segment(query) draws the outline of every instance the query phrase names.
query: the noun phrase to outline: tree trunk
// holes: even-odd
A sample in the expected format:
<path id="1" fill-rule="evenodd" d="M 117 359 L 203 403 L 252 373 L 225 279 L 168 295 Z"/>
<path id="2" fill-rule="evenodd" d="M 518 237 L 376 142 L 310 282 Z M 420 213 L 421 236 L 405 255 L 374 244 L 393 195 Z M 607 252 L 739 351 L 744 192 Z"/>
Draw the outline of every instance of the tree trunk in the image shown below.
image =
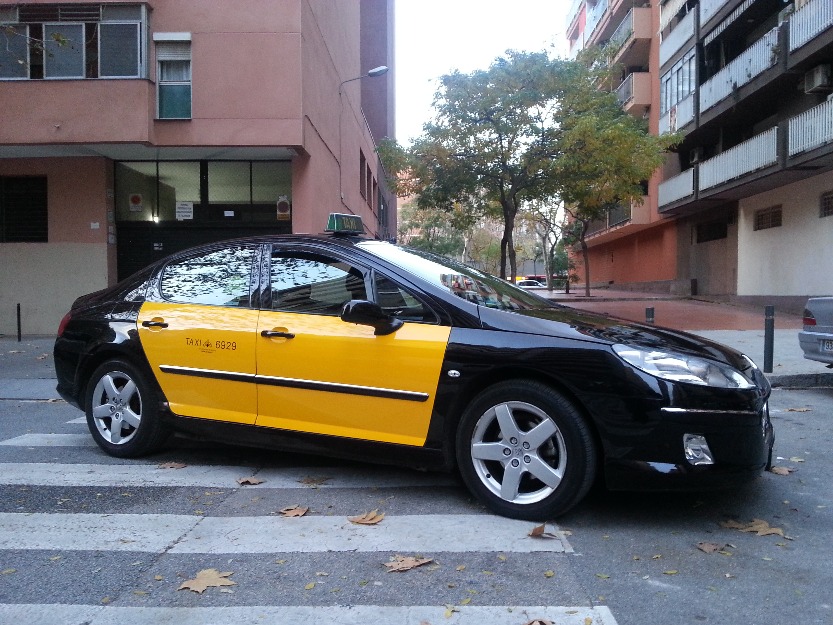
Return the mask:
<path id="1" fill-rule="evenodd" d="M 589 255 L 589 249 L 586 243 L 586 235 L 589 225 L 589 221 L 581 220 L 582 225 L 580 233 L 580 239 L 579 239 L 582 251 L 582 255 L 584 266 L 585 288 L 585 296 L 590 298 L 590 278 Z"/>

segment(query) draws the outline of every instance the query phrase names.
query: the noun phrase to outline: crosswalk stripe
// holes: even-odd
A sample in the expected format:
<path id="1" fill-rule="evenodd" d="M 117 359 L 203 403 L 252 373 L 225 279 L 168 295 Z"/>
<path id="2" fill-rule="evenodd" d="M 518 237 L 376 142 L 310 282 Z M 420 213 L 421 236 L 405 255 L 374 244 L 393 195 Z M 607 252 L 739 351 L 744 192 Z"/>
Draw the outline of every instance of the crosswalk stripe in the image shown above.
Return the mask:
<path id="1" fill-rule="evenodd" d="M 239 488 L 238 479 L 255 476 L 264 482 L 259 484 L 247 485 L 246 489 L 270 488 L 274 489 L 333 488 L 404 488 L 425 486 L 436 487 L 456 485 L 455 479 L 448 474 L 413 471 L 375 466 L 332 469 L 325 467 L 290 467 L 261 469 L 223 465 L 189 465 L 178 469 L 135 462 L 124 464 L 0 463 L 0 485 L 26 485 L 76 487 L 90 486 L 99 487 L 121 487 L 149 486 Z"/>
<path id="2" fill-rule="evenodd" d="M 127 607 L 55 604 L 0 604 L 0 623 L 37 623 L 41 625 L 65 625 L 69 623 L 85 623 L 89 625 L 234 625 L 265 625 L 277 623 L 291 623 L 295 625 L 320 625 L 324 623 L 339 625 L 382 623 L 386 625 L 411 625 L 422 622 L 445 623 L 452 625 L 515 625 L 535 619 L 544 619 L 564 625 L 617 625 L 608 607 L 530 606 L 459 606 L 448 616 L 446 606 L 390 606 L 368 605 L 336 606 L 264 606 L 185 608 Z"/>
<path id="3" fill-rule="evenodd" d="M 346 517 L 310 516 L 291 518 L 263 516 L 251 517 L 203 517 L 191 515 L 129 514 L 0 513 L 0 549 L 103 550 L 182 554 L 213 553 L 248 553 L 378 552 L 384 551 L 421 553 L 495 551 L 510 553 L 572 553 L 572 548 L 558 528 L 552 529 L 553 538 L 533 538 L 528 535 L 535 524 L 492 515 L 412 515 L 390 516 L 377 525 L 352 524 Z"/>
<path id="4" fill-rule="evenodd" d="M 79 447 L 94 447 L 95 443 L 89 434 L 53 434 L 55 433 L 43 434 L 29 433 L 16 437 L 0 441 L 0 445 L 5 446 L 38 447 L 56 447 L 60 446 Z"/>

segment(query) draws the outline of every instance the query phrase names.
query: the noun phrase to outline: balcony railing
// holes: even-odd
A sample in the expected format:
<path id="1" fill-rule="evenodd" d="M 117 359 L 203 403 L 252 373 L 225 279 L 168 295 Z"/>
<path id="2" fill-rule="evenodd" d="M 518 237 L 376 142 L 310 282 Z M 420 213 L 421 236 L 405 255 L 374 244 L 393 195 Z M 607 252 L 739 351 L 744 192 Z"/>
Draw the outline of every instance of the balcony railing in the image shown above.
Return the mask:
<path id="1" fill-rule="evenodd" d="M 777 127 L 774 127 L 702 163 L 699 169 L 699 187 L 701 191 L 777 163 Z"/>
<path id="2" fill-rule="evenodd" d="M 729 0 L 702 0 L 700 3 L 700 22 L 701 26 L 705 26 L 710 18 L 716 14 L 724 5 L 728 4 Z"/>
<path id="3" fill-rule="evenodd" d="M 617 50 L 623 46 L 634 32 L 634 9 L 631 9 L 623 20 L 619 25 L 611 36 L 609 42 L 614 49 Z"/>
<path id="4" fill-rule="evenodd" d="M 748 83 L 754 78 L 775 65 L 778 59 L 777 49 L 779 28 L 775 27 L 726 66 L 700 87 L 700 109 L 701 113 L 710 108 L 729 96 L 735 90 Z"/>
<path id="5" fill-rule="evenodd" d="M 566 15 L 566 21 L 565 28 L 568 29 L 575 19 L 582 5 L 584 0 L 573 0 L 569 10 Z"/>
<path id="6" fill-rule="evenodd" d="M 621 225 L 631 220 L 632 214 L 632 208 L 630 204 L 620 204 L 607 211 L 602 218 L 591 221 L 588 227 L 587 236 L 594 235 L 613 227 Z"/>
<path id="7" fill-rule="evenodd" d="M 671 203 L 694 195 L 694 168 L 691 168 L 678 175 L 663 181 L 659 184 L 658 191 L 658 205 L 661 207 Z"/>
<path id="8" fill-rule="evenodd" d="M 790 52 L 795 51 L 810 41 L 822 32 L 833 25 L 833 4 L 828 0 L 810 0 L 790 17 L 789 24 L 789 44 Z"/>
<path id="9" fill-rule="evenodd" d="M 677 24 L 667 37 L 664 37 L 660 46 L 660 66 L 664 65 L 694 34 L 694 20 L 695 12 L 693 11 Z"/>
<path id="10" fill-rule="evenodd" d="M 608 8 L 609 0 L 598 0 L 597 4 L 591 8 L 588 4 L 585 29 L 586 38 L 590 37 Z"/>
<path id="11" fill-rule="evenodd" d="M 675 132 L 693 121 L 694 117 L 694 104 L 695 98 L 694 94 L 691 94 L 683 100 L 679 102 L 661 117 L 659 121 L 659 134 L 663 134 L 671 132 Z"/>
<path id="12" fill-rule="evenodd" d="M 790 157 L 826 144 L 833 142 L 833 101 L 826 101 L 821 104 L 803 113 L 789 119 L 788 130 L 788 148 Z"/>

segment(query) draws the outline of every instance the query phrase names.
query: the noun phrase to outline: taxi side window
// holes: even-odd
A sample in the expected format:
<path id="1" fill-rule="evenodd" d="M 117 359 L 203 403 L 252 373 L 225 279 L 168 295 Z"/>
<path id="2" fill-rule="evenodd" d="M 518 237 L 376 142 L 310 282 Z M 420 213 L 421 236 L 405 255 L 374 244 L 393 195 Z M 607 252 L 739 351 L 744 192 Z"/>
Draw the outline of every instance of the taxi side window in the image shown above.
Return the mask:
<path id="1" fill-rule="evenodd" d="M 410 321 L 430 323 L 437 323 L 437 319 L 434 313 L 418 299 L 402 287 L 398 285 L 385 276 L 377 273 L 375 277 L 375 286 L 377 302 L 388 315 L 394 316 L 404 321 Z"/>
<path id="2" fill-rule="evenodd" d="M 251 246 L 231 246 L 199 255 L 171 262 L 164 270 L 160 282 L 160 292 L 165 299 L 176 302 L 237 307 L 250 307 L 250 293 L 249 288 L 253 257 L 255 248 Z"/>
<path id="3" fill-rule="evenodd" d="M 339 315 L 344 304 L 352 299 L 368 299 L 362 271 L 338 259 L 315 253 L 299 252 L 290 253 L 275 250 L 272 255 L 270 274 L 272 305 L 273 310 L 314 314 Z"/>

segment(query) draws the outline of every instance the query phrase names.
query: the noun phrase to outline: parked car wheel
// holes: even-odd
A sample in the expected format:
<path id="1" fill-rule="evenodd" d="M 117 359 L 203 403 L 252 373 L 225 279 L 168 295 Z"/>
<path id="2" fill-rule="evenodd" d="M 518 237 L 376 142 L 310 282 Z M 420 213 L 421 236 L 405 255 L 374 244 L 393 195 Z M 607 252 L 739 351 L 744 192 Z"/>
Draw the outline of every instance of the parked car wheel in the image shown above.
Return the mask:
<path id="1" fill-rule="evenodd" d="M 160 420 L 158 409 L 159 402 L 158 395 L 137 367 L 123 360 L 111 360 L 100 365 L 91 377 L 86 399 L 86 415 L 88 427 L 96 443 L 108 454 L 119 457 L 136 457 L 154 452 L 164 444 L 169 434 L 168 430 Z"/>
<path id="2" fill-rule="evenodd" d="M 565 513 L 585 496 L 595 478 L 597 453 L 591 432 L 579 411 L 562 395 L 540 383 L 517 381 L 498 384 L 484 392 L 471 403 L 462 417 L 457 436 L 457 453 L 462 477 L 471 491 L 491 510 L 509 517 L 528 520 L 545 521 Z"/>

